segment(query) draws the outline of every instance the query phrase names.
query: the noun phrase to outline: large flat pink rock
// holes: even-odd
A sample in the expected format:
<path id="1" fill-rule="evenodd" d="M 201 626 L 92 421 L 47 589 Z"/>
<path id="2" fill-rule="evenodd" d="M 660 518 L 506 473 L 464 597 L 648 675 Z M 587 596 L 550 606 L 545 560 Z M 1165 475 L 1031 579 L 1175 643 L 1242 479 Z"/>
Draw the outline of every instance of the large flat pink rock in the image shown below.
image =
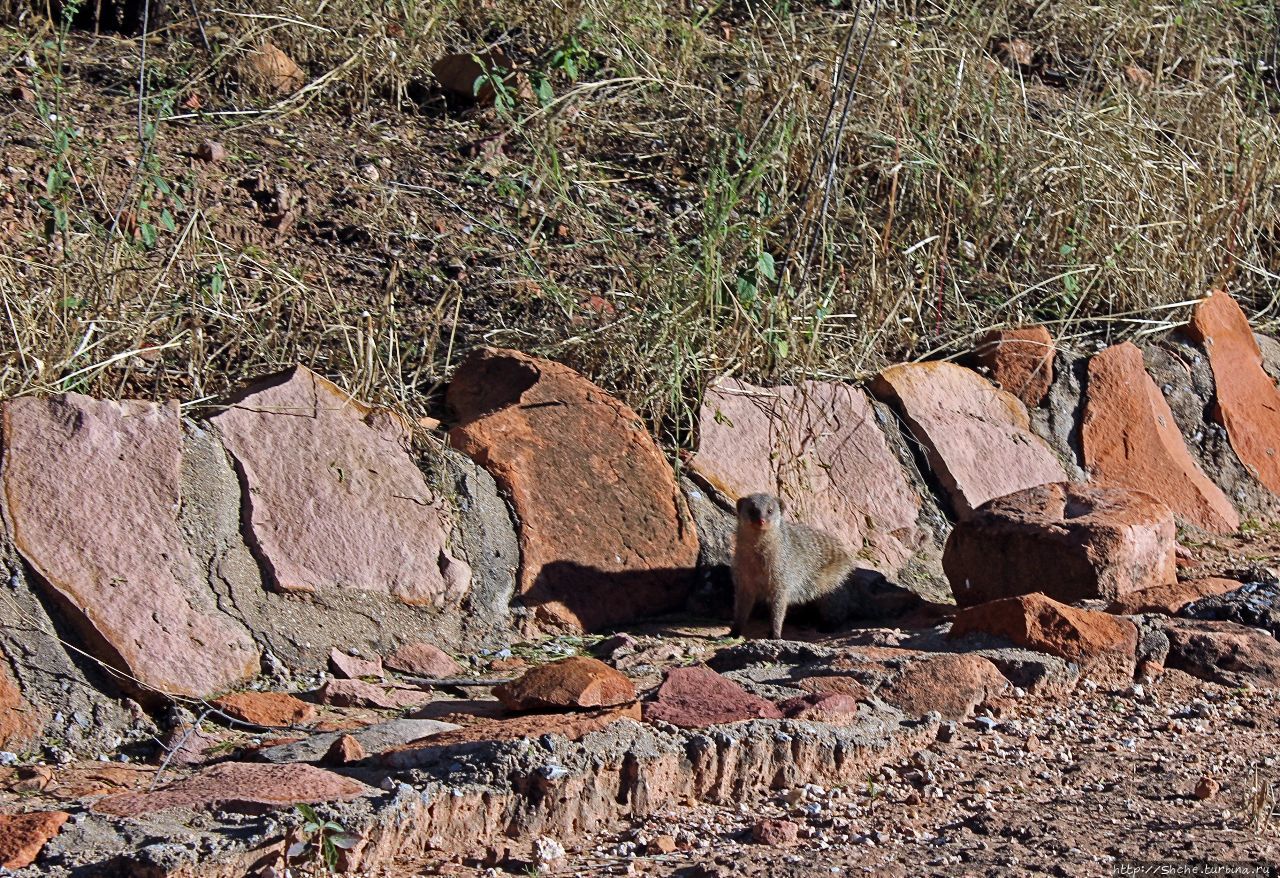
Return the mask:
<path id="1" fill-rule="evenodd" d="M 864 390 L 837 382 L 810 382 L 766 389 L 733 379 L 723 379 L 708 389 L 700 413 L 700 442 L 690 467 L 732 499 L 761 491 L 781 495 L 795 519 L 843 537 L 851 546 L 860 547 L 859 557 L 865 565 L 893 574 L 910 558 L 923 535 L 915 525 L 922 504 L 876 422 L 875 412 Z"/>
<path id="2" fill-rule="evenodd" d="M 1179 519 L 1214 532 L 1233 532 L 1239 527 L 1239 516 L 1227 497 L 1200 469 L 1191 456 L 1166 400 L 1144 368 L 1141 350 L 1128 341 L 1101 351 L 1090 360 L 1088 368 L 1087 401 L 1081 433 L 1085 465 L 1094 480 L 1145 492 L 1164 502 Z"/>
<path id="3" fill-rule="evenodd" d="M 446 396 L 461 422 L 450 431 L 451 443 L 488 470 L 510 498 L 519 524 L 521 559 L 518 588 L 525 604 L 536 608 L 544 624 L 592 628 L 623 623 L 682 607 L 692 583 L 698 547 L 694 528 L 669 465 L 636 413 L 569 367 L 509 350 L 483 349 L 472 354 L 458 369 Z"/>
<path id="4" fill-rule="evenodd" d="M 107 796 L 94 803 L 91 809 L 96 813 L 125 817 L 135 817 L 156 811 L 176 809 L 193 810 L 227 810 L 258 806 L 286 807 L 299 803 L 315 804 L 322 802 L 350 800 L 375 792 L 364 784 L 323 769 L 303 764 L 275 765 L 231 762 L 219 764 L 153 791 L 125 793 Z"/>
<path id="5" fill-rule="evenodd" d="M 1264 486 L 1274 493 L 1280 493 L 1280 393 L 1275 382 L 1264 370 L 1261 352 L 1244 312 L 1228 293 L 1218 290 L 1196 305 L 1191 322 L 1186 327 L 1187 333 L 1204 347 L 1213 373 L 1216 396 L 1212 413 L 1214 420 L 1225 427 L 1231 446 L 1240 460 Z"/>
<path id="6" fill-rule="evenodd" d="M 922 444 L 934 473 L 949 496 L 958 518 L 965 519 L 986 501 L 1031 487 L 1067 479 L 1066 472 L 1047 444 L 1032 432 L 1026 408 L 1015 396 L 997 388 L 972 370 L 947 362 L 898 364 L 885 370 L 874 381 L 871 389 L 879 398 L 894 402 L 903 416 L 912 436 Z"/>
<path id="7" fill-rule="evenodd" d="M 270 567 L 274 586 L 283 591 L 308 593 L 323 589 L 351 589 L 387 593 L 410 605 L 456 606 L 467 593 L 471 578 L 470 567 L 447 550 L 449 527 L 443 502 L 431 489 L 406 450 L 404 429 L 393 415 L 362 404 L 302 365 L 260 383 L 211 419 L 237 463 L 248 490 L 249 527 L 258 552 Z"/>
<path id="8" fill-rule="evenodd" d="M 27 397 L 7 401 L 4 407 L 3 499 L 14 544 L 83 633 L 86 647 L 101 660 L 127 674 L 143 686 L 172 694 L 203 696 L 232 686 L 259 671 L 258 651 L 246 630 L 216 608 L 213 594 L 183 540 L 178 522 L 181 431 L 178 406 L 138 401 L 110 402 L 68 393 L 50 400 Z"/>

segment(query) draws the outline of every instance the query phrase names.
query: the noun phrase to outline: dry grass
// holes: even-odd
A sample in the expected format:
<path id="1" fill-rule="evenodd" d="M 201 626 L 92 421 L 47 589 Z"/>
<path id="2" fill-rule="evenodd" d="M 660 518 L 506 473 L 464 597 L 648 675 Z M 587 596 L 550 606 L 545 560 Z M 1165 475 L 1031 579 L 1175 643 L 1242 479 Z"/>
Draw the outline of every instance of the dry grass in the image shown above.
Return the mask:
<path id="1" fill-rule="evenodd" d="M 1265 2 L 912 2 L 818 3 L 677 4 L 649 1 L 387 3 L 229 0 L 203 9 L 213 55 L 205 54 L 193 22 L 179 19 L 151 48 L 142 115 L 163 120 L 153 140 L 136 135 L 138 40 L 71 38 L 63 84 L 58 86 L 56 28 L 11 30 L 0 54 L 0 71 L 37 71 L 43 101 L 104 101 L 92 115 L 96 138 L 79 137 L 59 155 L 56 123 L 42 122 L 43 163 L 65 166 L 67 226 L 46 240 L 40 228 L 9 230 L 16 245 L 0 257 L 0 293 L 11 349 L 0 354 L 0 392 L 176 393 L 191 403 L 218 396 L 248 375 L 302 358 L 360 395 L 422 411 L 462 352 L 478 343 L 508 344 L 566 360 L 630 401 L 671 441 L 686 441 L 700 388 L 726 370 L 759 380 L 862 376 L 890 361 L 955 353 L 992 325 L 1043 321 L 1071 345 L 1136 336 L 1167 326 L 1207 287 L 1226 283 L 1262 322 L 1275 321 L 1280 173 L 1273 6 Z M 375 184 L 333 182 L 363 192 L 357 223 L 390 241 L 429 238 L 431 212 L 475 231 L 438 241 L 437 263 L 410 247 L 331 246 L 299 234 L 272 248 L 238 242 L 218 219 L 217 197 L 173 160 L 177 133 L 209 129 L 228 137 L 288 139 L 294 128 L 369 152 L 410 149 L 411 139 L 464 143 L 501 134 L 501 150 L 450 154 L 413 179 L 396 165 Z M 552 88 L 550 104 L 525 97 L 506 110 L 460 110 L 440 97 L 429 68 L 445 52 L 501 48 L 526 80 Z M 237 61 L 267 37 L 302 63 L 311 85 L 285 100 L 254 98 L 236 82 Z M 160 231 L 152 249 L 110 232 L 121 204 Z M 106 173 L 127 150 L 153 164 L 145 174 Z M 181 97 L 193 90 L 213 97 L 214 116 L 182 110 Z M 148 184 L 151 175 L 186 193 L 181 209 Z M 1035 51 L 1031 65 L 1012 61 L 1011 38 Z M 157 224 L 158 205 L 170 206 L 174 231 Z M 847 39 L 848 66 L 835 75 Z M 287 181 L 302 173 L 272 166 Z"/>

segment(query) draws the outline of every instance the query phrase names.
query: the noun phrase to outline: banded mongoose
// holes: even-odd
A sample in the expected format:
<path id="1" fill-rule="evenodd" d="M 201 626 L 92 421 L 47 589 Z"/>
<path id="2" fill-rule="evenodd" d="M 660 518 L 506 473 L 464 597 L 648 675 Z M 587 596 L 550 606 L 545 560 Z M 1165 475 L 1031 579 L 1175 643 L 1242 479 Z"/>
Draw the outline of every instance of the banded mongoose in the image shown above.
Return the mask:
<path id="1" fill-rule="evenodd" d="M 849 594 L 843 584 L 856 565 L 852 554 L 838 538 L 823 531 L 783 519 L 783 503 L 775 496 L 763 492 L 741 498 L 737 503 L 737 528 L 732 570 L 734 586 L 734 634 L 744 635 L 747 621 L 758 602 L 765 601 L 769 605 L 772 638 L 781 639 L 784 620 L 788 606 L 818 601 L 823 625 L 834 626 L 845 621 L 849 614 Z"/>

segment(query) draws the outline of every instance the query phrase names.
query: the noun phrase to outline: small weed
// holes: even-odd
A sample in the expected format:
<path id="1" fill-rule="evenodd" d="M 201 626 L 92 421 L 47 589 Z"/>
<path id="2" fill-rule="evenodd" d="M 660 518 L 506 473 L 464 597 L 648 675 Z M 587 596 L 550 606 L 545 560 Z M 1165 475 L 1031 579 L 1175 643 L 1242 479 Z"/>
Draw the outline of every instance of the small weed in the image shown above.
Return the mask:
<path id="1" fill-rule="evenodd" d="M 1276 790 L 1271 781 L 1263 776 L 1259 768 L 1255 767 L 1245 797 L 1244 810 L 1248 825 L 1254 833 L 1261 834 L 1268 826 L 1275 812 L 1277 803 Z"/>
<path id="2" fill-rule="evenodd" d="M 286 860 L 297 860 L 307 856 L 317 861 L 331 874 L 336 872 L 338 864 L 339 850 L 352 849 L 360 840 L 360 836 L 349 832 L 339 823 L 319 817 L 312 806 L 304 804 L 298 804 L 295 809 L 304 821 L 300 828 L 301 838 L 289 847 L 286 856 Z"/>

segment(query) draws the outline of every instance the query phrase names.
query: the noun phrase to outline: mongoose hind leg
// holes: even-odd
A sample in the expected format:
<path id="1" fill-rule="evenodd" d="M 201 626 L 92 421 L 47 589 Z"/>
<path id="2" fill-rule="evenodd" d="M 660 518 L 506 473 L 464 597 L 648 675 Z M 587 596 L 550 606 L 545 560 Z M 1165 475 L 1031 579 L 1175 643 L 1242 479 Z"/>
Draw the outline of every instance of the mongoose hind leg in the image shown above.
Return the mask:
<path id="1" fill-rule="evenodd" d="M 847 589 L 842 586 L 824 595 L 819 602 L 820 630 L 827 632 L 837 630 L 847 622 L 852 614 L 852 599 Z"/>
<path id="2" fill-rule="evenodd" d="M 770 606 L 771 638 L 777 640 L 782 640 L 783 625 L 787 609 L 787 601 L 785 591 L 773 596 Z"/>

